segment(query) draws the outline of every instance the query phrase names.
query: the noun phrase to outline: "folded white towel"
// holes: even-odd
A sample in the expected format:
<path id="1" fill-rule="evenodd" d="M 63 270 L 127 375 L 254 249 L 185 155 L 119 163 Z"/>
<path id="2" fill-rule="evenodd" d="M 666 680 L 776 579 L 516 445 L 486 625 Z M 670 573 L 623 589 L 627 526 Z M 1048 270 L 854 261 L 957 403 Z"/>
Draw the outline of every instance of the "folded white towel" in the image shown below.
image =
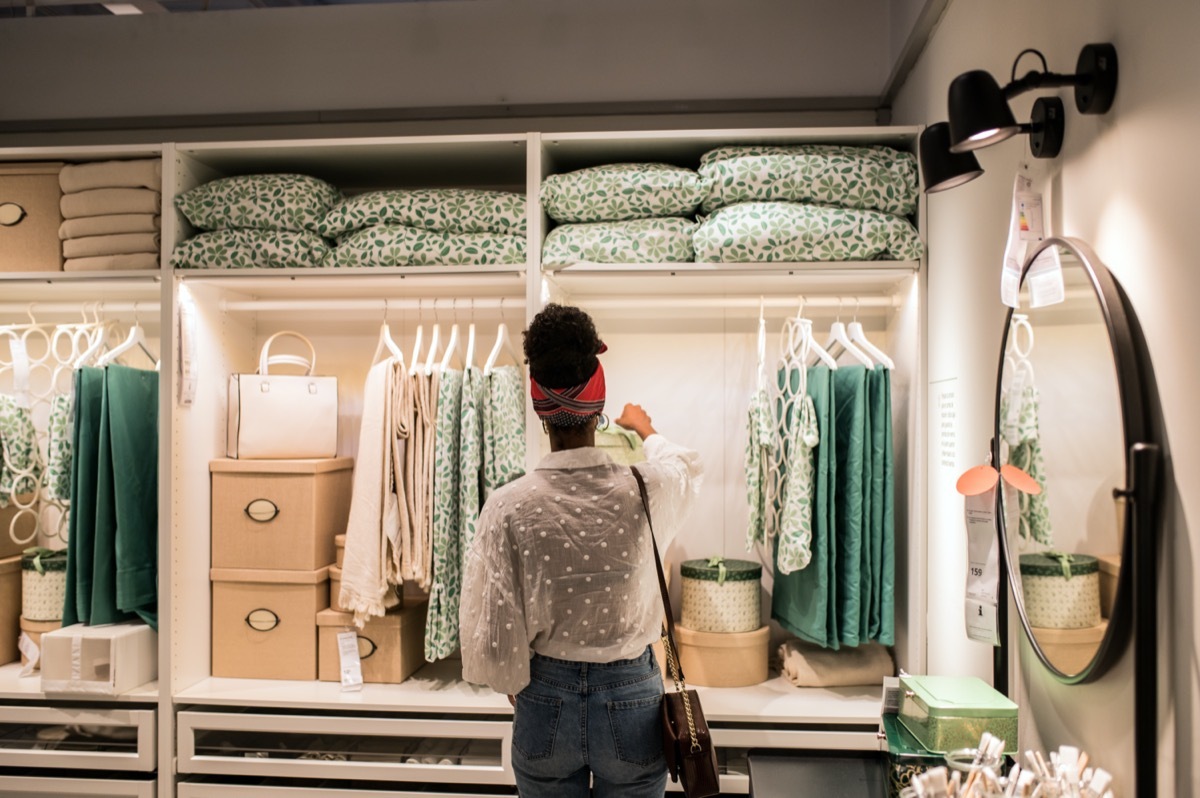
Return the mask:
<path id="1" fill-rule="evenodd" d="M 875 685 L 882 685 L 884 678 L 894 675 L 894 665 L 890 653 L 886 647 L 874 642 L 869 642 L 854 648 L 842 648 L 836 651 L 798 640 L 789 640 L 780 646 L 779 652 L 783 675 L 797 687 L 829 687 Z"/>
<path id="2" fill-rule="evenodd" d="M 140 160 L 106 161 L 64 166 L 59 175 L 60 187 L 65 194 L 100 188 L 146 188 L 161 192 L 161 159 L 144 159 Z"/>
<path id="3" fill-rule="evenodd" d="M 60 204 L 64 219 L 119 214 L 148 213 L 154 214 L 160 211 L 160 193 L 149 189 L 127 188 L 106 188 L 89 190 L 77 193 L 63 194 Z"/>
<path id="4" fill-rule="evenodd" d="M 148 214 L 121 214 L 85 217 L 65 220 L 60 226 L 59 231 L 60 240 L 93 236 L 130 233 L 152 233 L 160 230 L 161 222 L 159 215 Z"/>
<path id="5" fill-rule="evenodd" d="M 159 233 L 131 233 L 127 234 L 104 235 L 74 238 L 63 241 L 63 256 L 68 259 L 110 255 L 120 255 L 142 253 L 159 253 Z"/>
<path id="6" fill-rule="evenodd" d="M 149 270 L 159 268 L 159 258 L 157 254 L 146 253 L 122 254 L 70 259 L 64 261 L 64 271 L 104 271 Z"/>

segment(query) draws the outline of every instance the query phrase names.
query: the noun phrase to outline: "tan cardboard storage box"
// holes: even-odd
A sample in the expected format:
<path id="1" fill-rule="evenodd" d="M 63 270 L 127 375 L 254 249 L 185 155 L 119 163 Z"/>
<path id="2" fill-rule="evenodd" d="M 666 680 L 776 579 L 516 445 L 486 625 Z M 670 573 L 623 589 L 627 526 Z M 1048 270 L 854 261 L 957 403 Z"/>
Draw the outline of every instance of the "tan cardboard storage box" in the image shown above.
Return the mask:
<path id="1" fill-rule="evenodd" d="M 1042 650 L 1053 665 L 1065 674 L 1078 674 L 1092 661 L 1107 630 L 1108 620 L 1102 620 L 1098 625 L 1079 629 L 1062 629 L 1033 627 L 1034 636 Z"/>
<path id="2" fill-rule="evenodd" d="M 42 645 L 41 641 L 43 635 L 61 628 L 61 620 L 51 621 L 32 621 L 22 617 L 19 622 L 21 632 L 25 634 L 40 651 Z M 21 666 L 27 665 L 27 656 L 21 652 Z M 39 661 L 35 668 L 40 668 L 40 652 Z"/>
<path id="3" fill-rule="evenodd" d="M 370 619 L 358 633 L 363 681 L 367 683 L 401 683 L 424 664 L 424 643 L 427 602 L 392 610 L 382 617 Z M 341 670 L 337 635 L 348 628 L 353 629 L 352 614 L 329 609 L 318 614 L 319 636 L 319 679 L 323 681 L 341 681 Z"/>
<path id="4" fill-rule="evenodd" d="M 0 665 L 16 661 L 20 656 L 17 644 L 21 603 L 21 556 L 16 556 L 0 560 Z"/>
<path id="5" fill-rule="evenodd" d="M 312 680 L 317 677 L 317 614 L 329 606 L 328 566 L 312 571 L 283 571 L 240 569 L 212 569 L 212 675 L 219 677 Z"/>
<path id="6" fill-rule="evenodd" d="M 30 494 L 23 494 L 18 497 L 18 502 L 11 503 L 8 507 L 0 509 L 0 560 L 22 554 L 25 549 L 37 545 L 36 536 L 37 512 L 21 512 L 18 504 L 22 505 L 37 504 Z"/>
<path id="7" fill-rule="evenodd" d="M 61 190 L 59 184 L 59 174 L 63 163 L 12 163 L 0 164 L 0 272 L 22 272 L 61 271 L 63 267 L 59 230 L 63 220 L 60 211 Z"/>
<path id="8" fill-rule="evenodd" d="M 1110 620 L 1115 603 L 1121 564 L 1121 555 L 1113 554 L 1111 555 L 1098 555 L 1100 570 L 1100 597 L 1102 617 Z"/>
<path id="9" fill-rule="evenodd" d="M 701 632 L 688 629 L 677 624 L 675 628 L 679 652 L 680 664 L 687 682 L 691 685 L 715 687 L 739 687 L 757 685 L 768 678 L 768 656 L 769 628 L 765 625 L 754 631 L 738 633 Z"/>
<path id="10" fill-rule="evenodd" d="M 335 561 L 334 537 L 346 530 L 352 487 L 352 458 L 343 457 L 319 460 L 280 460 L 276 461 L 221 459 L 210 462 L 212 481 L 212 567 L 220 569 L 266 569 L 308 571 L 328 566 Z"/>

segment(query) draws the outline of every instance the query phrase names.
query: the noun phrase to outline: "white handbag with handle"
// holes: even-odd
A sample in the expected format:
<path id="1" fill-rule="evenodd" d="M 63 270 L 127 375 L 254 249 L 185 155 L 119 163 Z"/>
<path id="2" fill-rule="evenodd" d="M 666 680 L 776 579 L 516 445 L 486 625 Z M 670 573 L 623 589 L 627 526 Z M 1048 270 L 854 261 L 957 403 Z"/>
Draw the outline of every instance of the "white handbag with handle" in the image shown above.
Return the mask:
<path id="1" fill-rule="evenodd" d="M 300 333 L 285 331 L 274 334 L 264 343 L 260 356 L 258 371 L 254 374 L 235 374 L 230 376 L 227 436 L 227 457 L 245 459 L 310 459 L 335 457 L 337 448 L 338 398 L 336 376 L 314 376 L 316 354 L 311 342 Z M 270 355 L 271 345 L 284 336 L 302 340 L 309 350 L 309 357 L 294 355 Z M 270 367 L 285 364 L 305 368 L 303 375 L 270 374 Z"/>

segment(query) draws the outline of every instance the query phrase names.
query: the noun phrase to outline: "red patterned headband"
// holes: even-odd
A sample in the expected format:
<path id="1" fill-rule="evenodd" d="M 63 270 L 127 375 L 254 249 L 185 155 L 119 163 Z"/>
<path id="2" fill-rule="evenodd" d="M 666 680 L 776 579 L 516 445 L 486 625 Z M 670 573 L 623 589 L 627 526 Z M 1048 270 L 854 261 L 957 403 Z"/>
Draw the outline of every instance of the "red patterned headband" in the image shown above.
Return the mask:
<path id="1" fill-rule="evenodd" d="M 546 388 L 531 377 L 531 395 L 536 414 L 545 421 L 556 426 L 580 426 L 603 411 L 606 395 L 606 388 L 603 366 L 597 361 L 597 366 L 591 377 L 583 384 L 560 389 Z"/>

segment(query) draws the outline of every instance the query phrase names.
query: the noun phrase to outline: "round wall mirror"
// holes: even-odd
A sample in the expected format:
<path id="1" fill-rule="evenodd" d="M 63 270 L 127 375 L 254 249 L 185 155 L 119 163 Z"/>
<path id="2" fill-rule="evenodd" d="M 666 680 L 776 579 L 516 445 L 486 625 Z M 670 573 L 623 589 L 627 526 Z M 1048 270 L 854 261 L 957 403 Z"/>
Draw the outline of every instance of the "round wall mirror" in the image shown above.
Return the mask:
<path id="1" fill-rule="evenodd" d="M 1066 238 L 1045 240 L 1030 254 L 1022 277 L 1020 310 L 1011 311 L 1005 328 L 997 387 L 995 435 L 998 463 L 1015 465 L 1030 475 L 1042 489 L 1039 495 L 1022 493 L 1002 480 L 998 517 L 1010 584 L 1021 622 L 1038 657 L 1062 682 L 1081 683 L 1098 677 L 1126 645 L 1132 620 L 1131 560 L 1135 535 L 1154 533 L 1139 528 L 1139 513 L 1134 512 L 1136 454 L 1148 439 L 1142 379 L 1131 324 L 1136 324 L 1126 298 L 1104 265 L 1084 242 Z M 1063 301 L 1032 308 L 1033 291 L 1053 290 L 1042 267 L 1052 254 L 1055 247 L 1062 263 Z"/>

